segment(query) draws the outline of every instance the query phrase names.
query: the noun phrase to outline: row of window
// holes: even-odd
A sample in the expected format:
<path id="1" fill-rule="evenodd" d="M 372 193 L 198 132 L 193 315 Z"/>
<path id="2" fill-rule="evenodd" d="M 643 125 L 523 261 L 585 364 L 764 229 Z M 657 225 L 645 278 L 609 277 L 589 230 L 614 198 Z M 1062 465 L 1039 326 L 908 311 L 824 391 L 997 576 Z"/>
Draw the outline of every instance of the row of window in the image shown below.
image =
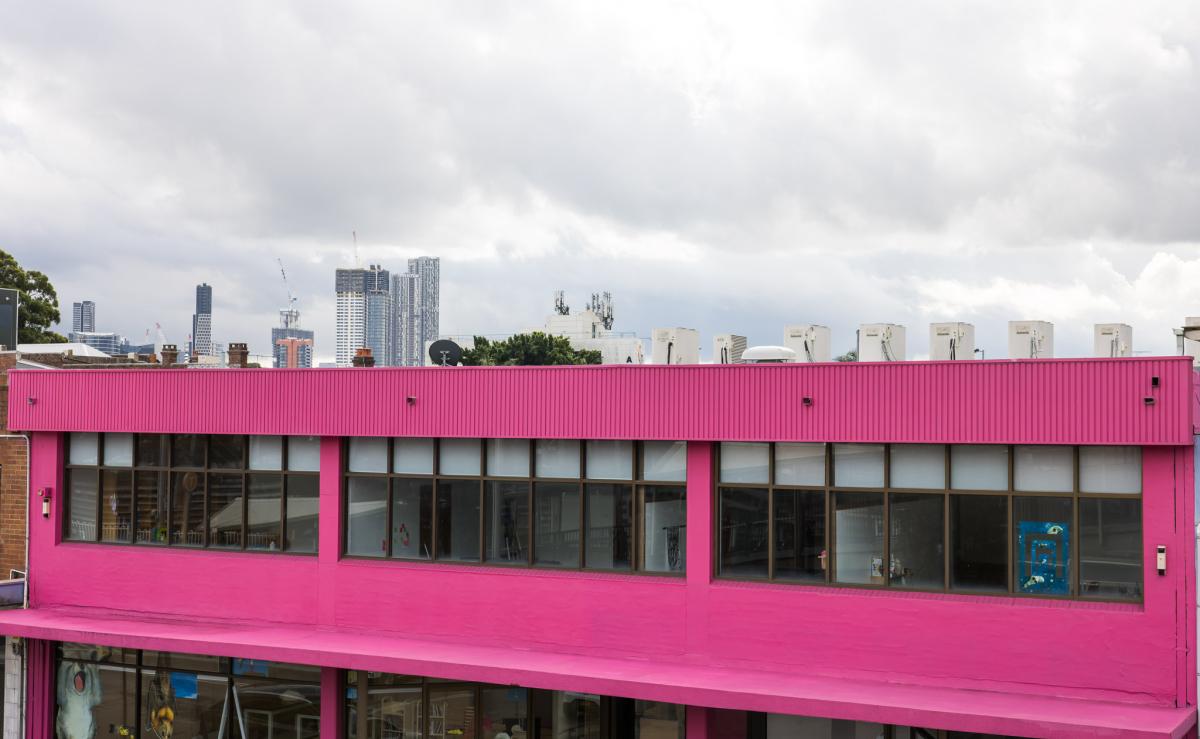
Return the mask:
<path id="1" fill-rule="evenodd" d="M 798 487 L 880 488 L 926 490 L 998 491 L 1113 494 L 1137 494 L 1141 492 L 1141 447 L 1109 446 L 979 445 L 767 443 L 724 442 L 720 446 L 719 480 L 725 484 L 765 484 Z"/>
<path id="2" fill-rule="evenodd" d="M 304 553 L 317 552 L 319 472 L 319 438 L 313 437 L 214 435 L 111 434 L 71 433 L 65 482 L 67 491 L 64 539 L 116 543 Z"/>
<path id="3" fill-rule="evenodd" d="M 720 481 L 717 495 L 718 575 L 725 578 L 895 587 L 922 590 L 1026 594 L 1140 600 L 1143 582 L 1140 449 L 1122 447 L 951 447 L 928 445 L 817 445 L 724 443 L 719 448 Z"/>
<path id="4" fill-rule="evenodd" d="M 686 559 L 686 487 L 674 483 L 686 480 L 686 445 L 682 442 L 577 441 L 569 440 L 388 439 L 352 438 L 348 443 L 346 486 L 346 554 L 354 556 L 626 571 L 683 572 Z"/>
<path id="5" fill-rule="evenodd" d="M 60 643 L 56 665 L 57 735 L 70 739 L 106 735 L 133 737 L 212 737 L 292 739 L 317 739 L 320 735 L 320 668 L 263 661 L 111 648 L 88 644 Z M 374 672 L 348 671 L 343 702 L 347 739 L 470 737 L 529 739 L 533 737 L 640 737 L 644 739 L 684 739 L 686 713 L 681 705 L 511 686 L 458 682 Z"/>

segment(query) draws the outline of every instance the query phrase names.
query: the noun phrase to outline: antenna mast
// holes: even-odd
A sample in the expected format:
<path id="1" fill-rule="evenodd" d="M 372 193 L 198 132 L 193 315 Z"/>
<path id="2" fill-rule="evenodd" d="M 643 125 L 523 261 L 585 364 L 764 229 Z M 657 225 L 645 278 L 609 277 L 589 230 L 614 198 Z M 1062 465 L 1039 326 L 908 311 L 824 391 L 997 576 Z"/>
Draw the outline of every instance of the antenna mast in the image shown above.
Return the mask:
<path id="1" fill-rule="evenodd" d="M 606 291 L 602 293 L 592 293 L 589 307 L 598 317 L 605 330 L 611 330 L 614 320 L 612 294 Z"/>
<path id="2" fill-rule="evenodd" d="M 559 315 L 569 315 L 570 310 L 565 301 L 565 294 L 563 290 L 556 290 L 554 294 L 554 306 L 555 312 Z"/>

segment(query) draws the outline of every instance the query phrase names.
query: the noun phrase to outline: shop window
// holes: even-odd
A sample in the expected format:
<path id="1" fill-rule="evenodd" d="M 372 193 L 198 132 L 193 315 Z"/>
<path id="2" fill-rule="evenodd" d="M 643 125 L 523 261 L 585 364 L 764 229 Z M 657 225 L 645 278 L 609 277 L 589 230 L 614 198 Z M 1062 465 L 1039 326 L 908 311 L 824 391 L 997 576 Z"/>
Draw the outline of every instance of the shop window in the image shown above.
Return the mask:
<path id="1" fill-rule="evenodd" d="M 952 590 L 967 592 L 1007 592 L 1008 529 L 1008 500 L 1006 496 L 994 495 L 950 495 L 950 585 Z"/>
<path id="2" fill-rule="evenodd" d="M 642 479 L 649 481 L 664 482 L 686 482 L 687 462 L 686 443 L 677 441 L 647 441 L 642 443 L 643 457 L 643 470 Z"/>
<path id="3" fill-rule="evenodd" d="M 769 482 L 770 464 L 770 445 L 763 443 L 723 442 L 721 446 L 720 461 L 720 482 L 728 483 L 765 484 Z"/>
<path id="4" fill-rule="evenodd" d="M 1063 497 L 1027 497 L 1015 496 L 1013 500 L 1014 572 L 1016 592 L 1043 595 L 1066 596 L 1072 593 L 1072 563 L 1075 533 L 1072 521 L 1072 499 Z"/>
<path id="5" fill-rule="evenodd" d="M 1014 451 L 1014 490 L 1026 492 L 1072 492 L 1074 488 L 1074 448 L 1066 446 L 1015 446 Z"/>
<path id="6" fill-rule="evenodd" d="M 497 481 L 488 481 L 485 488 L 485 560 L 492 562 L 526 564 L 529 556 L 527 534 L 530 522 L 528 484 Z"/>
<path id="7" fill-rule="evenodd" d="M 529 441 L 524 439 L 488 439 L 486 444 L 487 450 L 487 476 L 528 478 L 530 474 Z"/>
<path id="8" fill-rule="evenodd" d="M 480 472 L 480 444 L 478 439 L 442 439 L 440 445 L 439 472 L 443 475 L 468 476 L 478 476 Z"/>
<path id="9" fill-rule="evenodd" d="M 769 491 L 764 488 L 723 488 L 720 494 L 719 517 L 721 531 L 719 573 L 723 575 L 766 579 L 768 575 L 769 526 Z"/>
<path id="10" fill-rule="evenodd" d="M 872 488 L 880 488 L 884 486 L 885 446 L 877 444 L 833 444 L 834 484 L 839 487 Z"/>
<path id="11" fill-rule="evenodd" d="M 431 475 L 434 470 L 434 440 L 429 438 L 407 438 L 393 440 L 393 472 L 404 474 Z"/>
<path id="12" fill-rule="evenodd" d="M 576 440 L 555 440 L 536 440 L 535 445 L 535 475 L 540 478 L 557 478 L 576 479 L 580 477 L 580 442 Z"/>
<path id="13" fill-rule="evenodd" d="M 1009 447 L 1001 445 L 951 445 L 951 487 L 960 490 L 1009 490 Z"/>
<path id="14" fill-rule="evenodd" d="M 946 468 L 945 447 L 941 445 L 902 444 L 892 446 L 890 450 L 890 489 L 936 489 L 941 490 L 946 488 Z"/>
<path id="15" fill-rule="evenodd" d="M 586 475 L 587 479 L 614 480 L 631 480 L 633 476 L 633 442 L 621 440 L 588 440 L 586 444 Z"/>
<path id="16" fill-rule="evenodd" d="M 883 494 L 838 492 L 833 494 L 834 506 L 834 573 L 836 582 L 881 585 L 885 583 L 884 550 Z"/>
<path id="17" fill-rule="evenodd" d="M 1142 471 L 1141 448 L 1124 446 L 1108 447 L 1092 447 L 1079 447 L 1080 491 L 1086 493 L 1140 494 L 1142 490 Z"/>
<path id="18" fill-rule="evenodd" d="M 825 493 L 820 491 L 775 489 L 774 494 L 774 578 L 779 580 L 821 582 L 825 581 L 827 565 L 827 553 L 825 547 Z"/>
<path id="19" fill-rule="evenodd" d="M 945 496 L 907 493 L 891 493 L 888 497 L 890 538 L 889 565 L 889 583 L 894 586 L 919 589 L 941 589 L 944 585 L 945 575 L 944 516 Z"/>
<path id="20" fill-rule="evenodd" d="M 826 484 L 826 466 L 825 462 L 826 452 L 823 444 L 799 443 L 775 443 L 775 485 L 812 486 L 821 487 Z"/>
<path id="21" fill-rule="evenodd" d="M 1142 520 L 1140 499 L 1081 498 L 1079 502 L 1080 546 L 1080 587 L 1082 595 L 1136 600 L 1142 597 L 1143 572 L 1142 551 Z"/>

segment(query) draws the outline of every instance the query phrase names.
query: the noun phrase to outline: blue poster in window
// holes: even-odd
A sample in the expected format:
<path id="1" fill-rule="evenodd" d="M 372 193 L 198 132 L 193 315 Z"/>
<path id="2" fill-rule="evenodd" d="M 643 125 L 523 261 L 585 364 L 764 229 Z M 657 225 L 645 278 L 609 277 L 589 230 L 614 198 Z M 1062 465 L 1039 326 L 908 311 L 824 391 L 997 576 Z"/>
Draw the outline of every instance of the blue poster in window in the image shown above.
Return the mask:
<path id="1" fill-rule="evenodd" d="M 198 695 L 198 679 L 196 674 L 192 673 L 176 672 L 171 672 L 171 686 L 175 699 L 196 699 Z"/>
<path id="2" fill-rule="evenodd" d="M 1020 521 L 1018 525 L 1017 579 L 1017 592 L 1056 595 L 1068 595 L 1070 591 L 1070 549 L 1069 524 L 1060 522 Z"/>
<path id="3" fill-rule="evenodd" d="M 270 662 L 264 660 L 242 659 L 233 659 L 233 674 L 240 676 L 248 676 L 259 675 L 264 677 L 268 676 L 268 667 Z"/>

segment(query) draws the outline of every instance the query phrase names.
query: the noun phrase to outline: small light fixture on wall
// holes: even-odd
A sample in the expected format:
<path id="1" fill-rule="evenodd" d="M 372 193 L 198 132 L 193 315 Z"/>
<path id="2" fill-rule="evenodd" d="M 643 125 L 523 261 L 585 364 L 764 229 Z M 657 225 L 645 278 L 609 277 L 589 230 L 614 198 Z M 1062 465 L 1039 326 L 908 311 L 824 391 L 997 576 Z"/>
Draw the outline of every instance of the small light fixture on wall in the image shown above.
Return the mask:
<path id="1" fill-rule="evenodd" d="M 39 497 L 41 498 L 42 506 L 42 516 L 48 518 L 50 515 L 51 491 L 51 487 L 44 487 L 39 490 Z"/>
<path id="2" fill-rule="evenodd" d="M 406 399 L 406 403 L 411 406 L 416 404 L 417 400 L 418 399 L 414 396 L 407 396 Z"/>
<path id="3" fill-rule="evenodd" d="M 37 403 L 37 399 L 36 398 L 32 396 L 28 396 L 27 399 L 27 403 L 29 406 L 33 406 Z"/>

